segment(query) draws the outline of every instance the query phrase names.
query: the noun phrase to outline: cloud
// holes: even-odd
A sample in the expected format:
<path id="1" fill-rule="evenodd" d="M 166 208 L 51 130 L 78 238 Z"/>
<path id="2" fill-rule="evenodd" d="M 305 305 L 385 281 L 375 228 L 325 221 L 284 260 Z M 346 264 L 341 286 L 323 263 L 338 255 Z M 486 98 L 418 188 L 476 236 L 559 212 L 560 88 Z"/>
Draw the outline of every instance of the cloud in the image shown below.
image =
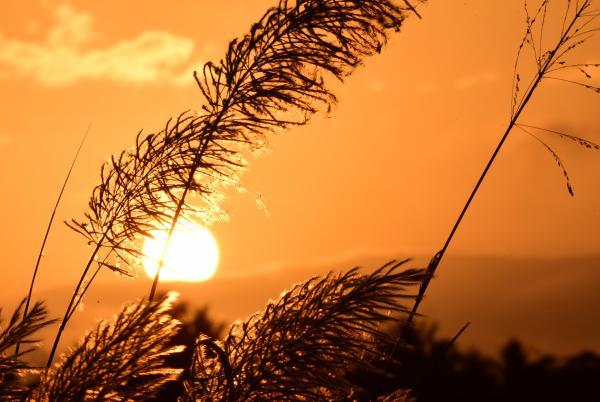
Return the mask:
<path id="1" fill-rule="evenodd" d="M 459 90 L 466 90 L 476 86 L 487 85 L 494 83 L 498 81 L 498 77 L 496 73 L 490 72 L 483 72 L 485 73 L 476 74 L 462 77 L 454 83 L 454 87 Z"/>
<path id="2" fill-rule="evenodd" d="M 121 40 L 101 48 L 94 48 L 90 46 L 98 35 L 93 29 L 93 19 L 91 15 L 77 11 L 67 5 L 61 5 L 54 9 L 54 22 L 41 43 L 30 42 L 4 37 L 0 32 L 0 78 L 31 77 L 40 83 L 49 86 L 59 86 L 75 84 L 83 80 L 109 80 L 121 83 L 140 84 L 157 82 L 172 85 L 183 85 L 193 83 L 191 72 L 202 63 L 194 53 L 195 42 L 188 38 L 157 30 L 146 30 L 134 37 Z M 205 47 L 204 53 L 211 49 Z"/>

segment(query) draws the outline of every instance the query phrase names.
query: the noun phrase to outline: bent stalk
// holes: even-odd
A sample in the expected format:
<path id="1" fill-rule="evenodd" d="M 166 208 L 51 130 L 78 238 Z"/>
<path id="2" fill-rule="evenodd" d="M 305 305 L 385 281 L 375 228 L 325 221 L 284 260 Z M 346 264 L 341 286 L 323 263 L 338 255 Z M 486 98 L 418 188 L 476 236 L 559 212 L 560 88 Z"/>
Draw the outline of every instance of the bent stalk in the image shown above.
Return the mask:
<path id="1" fill-rule="evenodd" d="M 37 258 L 25 303 L 23 318 L 27 317 L 29 310 L 32 294 L 37 275 L 41 262 L 49 234 L 54 221 L 55 215 L 73 170 L 78 157 L 91 128 L 91 125 L 89 125 L 77 149 L 64 181 L 61 188 L 49 220 Z M 19 354 L 20 350 L 20 343 L 17 343 L 15 349 L 15 354 Z"/>

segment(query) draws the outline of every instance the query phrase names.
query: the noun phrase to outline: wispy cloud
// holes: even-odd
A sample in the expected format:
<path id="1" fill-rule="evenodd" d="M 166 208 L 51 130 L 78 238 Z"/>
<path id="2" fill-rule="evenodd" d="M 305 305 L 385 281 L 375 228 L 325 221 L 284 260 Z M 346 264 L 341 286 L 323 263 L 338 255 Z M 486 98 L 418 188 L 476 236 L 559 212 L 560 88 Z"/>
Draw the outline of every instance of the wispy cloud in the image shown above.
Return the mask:
<path id="1" fill-rule="evenodd" d="M 67 5 L 61 5 L 54 9 L 54 22 L 41 43 L 24 41 L 6 37 L 0 33 L 0 78 L 30 77 L 42 84 L 50 86 L 58 86 L 74 84 L 83 80 L 109 80 L 122 83 L 138 84 L 156 82 L 172 85 L 192 84 L 191 72 L 200 65 L 199 55 L 194 52 L 194 41 L 188 38 L 157 30 L 143 31 L 134 37 L 121 40 L 101 48 L 93 48 L 93 43 L 98 34 L 93 29 L 93 19 L 91 15 L 75 10 Z"/>

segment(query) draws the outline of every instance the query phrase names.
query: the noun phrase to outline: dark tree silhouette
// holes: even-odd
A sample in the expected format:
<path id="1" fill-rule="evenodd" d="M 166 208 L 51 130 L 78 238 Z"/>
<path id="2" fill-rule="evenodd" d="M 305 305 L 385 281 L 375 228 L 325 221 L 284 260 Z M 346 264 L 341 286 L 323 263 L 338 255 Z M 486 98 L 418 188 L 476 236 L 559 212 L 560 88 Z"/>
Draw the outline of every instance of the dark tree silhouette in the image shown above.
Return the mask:
<path id="1" fill-rule="evenodd" d="M 597 386 L 600 375 L 600 356 L 591 352 L 584 352 L 563 358 L 550 355 L 533 356 L 518 340 L 509 340 L 495 359 L 473 349 L 465 351 L 454 345 L 449 348 L 450 340 L 437 336 L 437 325 L 428 325 L 406 332 L 407 342 L 414 347 L 395 351 L 393 363 L 387 366 L 385 374 L 364 371 L 350 372 L 349 377 L 358 390 L 358 400 L 365 401 L 375 400 L 378 396 L 399 388 L 409 389 L 417 402 L 484 401 L 495 402 L 514 401 L 518 402 L 545 401 L 600 401 L 600 391 Z M 381 368 L 386 367 L 385 362 L 381 361 L 376 364 Z M 395 328 L 391 332 L 397 335 L 401 329 Z"/>

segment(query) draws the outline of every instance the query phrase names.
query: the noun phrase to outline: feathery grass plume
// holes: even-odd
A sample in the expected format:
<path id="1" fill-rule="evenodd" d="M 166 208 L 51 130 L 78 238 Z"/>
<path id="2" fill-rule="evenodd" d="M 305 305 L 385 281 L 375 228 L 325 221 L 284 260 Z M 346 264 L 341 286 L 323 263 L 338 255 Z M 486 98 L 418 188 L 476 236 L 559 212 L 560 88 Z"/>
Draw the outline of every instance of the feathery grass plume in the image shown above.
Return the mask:
<path id="1" fill-rule="evenodd" d="M 81 401 L 96 400 L 137 401 L 151 398 L 166 382 L 176 379 L 181 371 L 166 366 L 164 360 L 166 356 L 181 351 L 180 347 L 171 346 L 168 341 L 174 334 L 179 323 L 171 317 L 168 311 L 176 295 L 172 294 L 154 302 L 141 301 L 125 307 L 111 322 L 100 322 L 95 330 L 88 333 L 77 347 L 66 353 L 59 362 L 49 369 L 42 378 L 38 389 L 33 392 L 32 399 L 38 401 Z"/>
<path id="2" fill-rule="evenodd" d="M 411 313 L 407 320 L 407 325 L 411 322 L 418 309 L 433 276 L 474 198 L 509 135 L 515 127 L 531 135 L 549 151 L 562 171 L 565 178 L 568 192 L 574 196 L 573 188 L 563 162 L 557 153 L 533 132 L 552 134 L 576 143 L 586 149 L 599 150 L 600 146 L 579 136 L 520 122 L 523 112 L 542 83 L 548 80 L 556 80 L 574 85 L 600 93 L 600 88 L 586 81 L 592 78 L 591 70 L 600 67 L 600 64 L 586 64 L 571 60 L 574 50 L 580 48 L 589 42 L 600 29 L 600 9 L 592 8 L 600 2 L 596 0 L 567 0 L 565 8 L 561 9 L 550 0 L 542 0 L 535 13 L 530 14 L 527 0 L 525 0 L 526 22 L 526 31 L 518 50 L 514 70 L 513 89 L 510 119 L 506 129 L 466 202 L 442 248 L 431 260 Z M 531 52 L 535 65 L 527 86 L 523 89 L 522 55 L 527 51 Z M 554 40 L 548 40 L 551 30 L 547 25 L 550 13 L 554 11 L 561 14 L 562 25 Z M 573 71 L 583 74 L 582 81 L 565 78 L 559 74 Z"/>
<path id="3" fill-rule="evenodd" d="M 277 6 L 268 10 L 243 38 L 231 42 L 226 56 L 219 64 L 207 63 L 204 67 L 202 75 L 193 74 L 207 103 L 201 107 L 210 117 L 207 125 L 210 141 L 224 132 L 254 144 L 260 143 L 268 132 L 294 125 L 305 125 L 310 116 L 319 110 L 319 105 L 326 105 L 328 112 L 336 101 L 335 95 L 327 89 L 324 77 L 329 74 L 340 80 L 351 73 L 364 57 L 379 52 L 387 39 L 387 31 L 391 29 L 398 31 L 405 17 L 405 10 L 387 0 L 280 0 Z M 202 159 L 203 144 L 200 148 L 176 206 L 163 253 L 164 257 L 175 226 L 186 203 L 186 197 Z M 161 258 L 150 293 L 150 300 L 154 296 L 164 258 Z M 409 11 L 415 9 L 409 5 Z"/>
<path id="4" fill-rule="evenodd" d="M 24 313 L 24 306 L 27 299 L 23 299 L 13 313 L 6 326 L 2 329 L 2 320 L 0 315 L 0 400 L 17 400 L 28 392 L 28 388 L 19 383 L 22 374 L 29 369 L 28 365 L 20 359 L 25 355 L 34 350 L 33 345 L 38 341 L 30 338 L 32 335 L 48 325 L 52 324 L 55 320 L 47 320 L 47 310 L 41 302 L 36 302 L 28 312 Z M 29 346 L 15 354 L 11 349 L 19 344 Z"/>
<path id="5" fill-rule="evenodd" d="M 277 6 L 270 9 L 244 38 L 232 40 L 224 59 L 217 64 L 209 62 L 195 78 L 205 99 L 201 115 L 188 112 L 169 122 L 163 131 L 147 135 L 139 134 L 133 149 L 113 158 L 102 168 L 100 185 L 95 188 L 84 219 L 70 221 L 70 226 L 85 236 L 89 243 L 112 253 L 123 265 L 101 262 L 104 266 L 123 274 L 130 274 L 127 255 L 139 256 L 139 250 L 129 242 L 133 239 L 150 236 L 153 230 L 162 229 L 187 212 L 202 221 L 210 221 L 218 207 L 216 188 L 225 183 L 237 183 L 237 170 L 246 164 L 240 150 L 264 147 L 269 132 L 295 125 L 303 125 L 323 104 L 328 111 L 335 103 L 337 98 L 324 86 L 327 73 L 340 80 L 349 75 L 364 57 L 379 52 L 386 41 L 388 30 L 398 30 L 405 18 L 405 10 L 388 0 L 281 0 Z M 207 202 L 202 206 L 186 197 L 192 193 Z"/>
<path id="6" fill-rule="evenodd" d="M 275 130 L 306 123 L 311 115 L 321 109 L 330 110 L 337 100 L 326 86 L 326 75 L 343 80 L 368 56 L 381 51 L 389 31 L 398 31 L 407 15 L 416 10 L 410 3 L 400 6 L 389 0 L 280 0 L 276 6 L 269 9 L 244 37 L 232 41 L 224 58 L 218 63 L 206 63 L 201 74 L 193 73 L 204 98 L 201 114 L 185 113 L 168 123 L 165 129 L 155 134 L 139 134 L 134 148 L 114 157 L 101 170 L 101 183 L 94 190 L 84 219 L 70 221 L 69 226 L 85 236 L 93 250 L 67 307 L 48 361 L 50 365 L 65 326 L 99 269 L 105 267 L 121 274 L 131 275 L 132 261 L 141 254 L 136 241 L 152 235 L 152 231 L 168 229 L 169 233 L 163 254 L 167 248 L 177 221 L 183 216 L 192 220 L 210 221 L 219 209 L 217 200 L 223 195 L 219 188 L 224 184 L 237 182 L 237 173 L 245 164 L 243 152 L 264 146 L 268 134 Z M 164 258 L 161 258 L 150 294 L 150 301 L 154 296 Z"/>
<path id="7" fill-rule="evenodd" d="M 339 400 L 352 394 L 352 386 L 343 376 L 352 367 L 374 368 L 370 362 L 383 356 L 376 345 L 394 342 L 381 330 L 381 324 L 391 321 L 401 320 L 401 315 L 409 313 L 401 301 L 415 297 L 405 292 L 424 278 L 422 270 L 399 270 L 406 261 L 389 263 L 368 275 L 361 275 L 356 268 L 341 274 L 316 277 L 295 286 L 276 301 L 270 303 L 264 311 L 232 326 L 228 335 L 222 342 L 202 337 L 198 339 L 190 380 L 186 381 L 186 401 L 255 400 Z"/>
<path id="8" fill-rule="evenodd" d="M 89 209 L 83 221 L 73 220 L 67 224 L 86 238 L 89 244 L 97 246 L 94 256 L 99 265 L 126 276 L 132 276 L 130 256 L 139 257 L 141 253 L 136 244 L 130 241 L 140 238 L 152 236 L 152 230 L 162 229 L 172 221 L 173 205 L 183 189 L 186 174 L 190 171 L 199 147 L 204 144 L 202 163 L 189 187 L 192 192 L 198 196 L 193 207 L 186 203 L 185 212 L 193 213 L 207 223 L 214 214 L 211 210 L 218 205 L 212 197 L 217 193 L 216 188 L 234 179 L 237 169 L 245 164 L 232 145 L 242 140 L 226 133 L 220 135 L 218 141 L 207 141 L 207 126 L 208 116 L 201 117 L 191 112 L 186 112 L 168 121 L 164 129 L 158 133 L 146 135 L 140 133 L 132 150 L 125 151 L 101 167 L 101 182 L 94 190 L 89 203 Z M 108 260 L 102 250 L 113 256 Z"/>

